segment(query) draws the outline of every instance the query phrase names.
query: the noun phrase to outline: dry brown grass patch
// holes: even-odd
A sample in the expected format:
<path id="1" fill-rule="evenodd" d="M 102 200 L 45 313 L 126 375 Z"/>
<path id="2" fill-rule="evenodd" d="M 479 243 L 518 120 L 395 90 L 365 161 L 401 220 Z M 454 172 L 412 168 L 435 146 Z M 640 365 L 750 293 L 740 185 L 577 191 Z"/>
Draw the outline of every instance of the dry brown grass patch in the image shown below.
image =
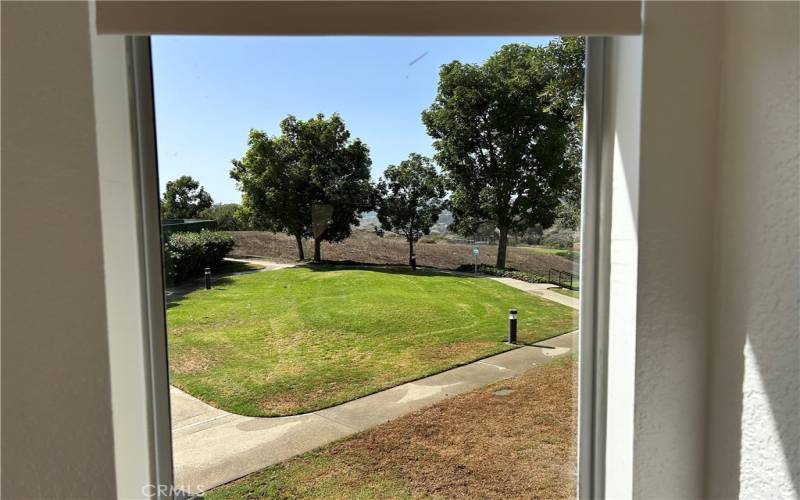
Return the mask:
<path id="1" fill-rule="evenodd" d="M 339 384 L 332 382 L 327 384 L 321 385 L 316 390 L 309 390 L 293 392 L 287 392 L 265 396 L 258 404 L 259 408 L 267 414 L 277 415 L 292 414 L 296 414 L 299 408 L 306 408 L 310 405 L 313 405 L 320 401 L 324 401 L 332 395 L 339 392 L 344 388 Z M 331 406 L 339 403 L 337 402 L 331 402 Z M 352 399 L 352 397 L 345 397 L 344 400 Z"/>
<path id="2" fill-rule="evenodd" d="M 413 355 L 422 359 L 433 361 L 470 360 L 474 359 L 476 355 L 486 352 L 495 351 L 499 343 L 491 341 L 470 340 L 468 341 L 461 341 L 427 347 Z"/>
<path id="3" fill-rule="evenodd" d="M 296 458 L 212 491 L 212 498 L 253 498 L 269 492 L 268 497 L 341 498 L 364 497 L 365 487 L 369 490 L 368 498 L 384 498 L 409 495 L 413 498 L 575 498 L 576 452 L 575 448 L 577 403 L 575 375 L 577 364 L 570 358 L 562 358 L 535 368 L 522 375 L 452 399 L 408 415 L 351 438 Z M 494 394 L 501 388 L 512 391 L 503 396 Z"/>
<path id="4" fill-rule="evenodd" d="M 354 458 L 361 463 L 373 463 L 376 471 L 391 470 L 403 477 L 415 493 L 425 496 L 443 495 L 449 498 L 564 498 L 574 496 L 575 468 L 576 402 L 573 364 L 557 360 L 557 365 L 541 370 L 533 369 L 528 374 L 456 398 L 389 423 L 365 435 L 333 447 L 328 453 L 340 457 L 346 464 Z M 493 393 L 501 387 L 513 390 L 509 396 L 498 396 Z"/>
<path id="5" fill-rule="evenodd" d="M 181 374 L 196 374 L 208 371 L 215 363 L 216 359 L 205 350 L 197 349 L 190 349 L 182 351 L 179 355 L 171 355 L 170 364 L 170 368 L 173 372 Z"/>

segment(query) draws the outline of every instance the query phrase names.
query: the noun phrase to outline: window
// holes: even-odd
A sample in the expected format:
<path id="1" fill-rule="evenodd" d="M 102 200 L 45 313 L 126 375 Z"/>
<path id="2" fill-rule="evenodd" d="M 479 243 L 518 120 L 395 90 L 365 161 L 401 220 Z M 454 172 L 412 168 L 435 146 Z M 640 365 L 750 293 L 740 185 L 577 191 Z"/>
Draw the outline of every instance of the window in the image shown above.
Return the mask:
<path id="1" fill-rule="evenodd" d="M 148 40 L 144 38 L 132 38 L 131 50 L 134 72 L 133 87 L 137 102 L 135 110 L 138 135 L 137 145 L 142 168 L 141 174 L 142 206 L 153 202 L 157 186 L 153 175 L 152 162 L 155 157 L 152 128 L 152 97 L 149 93 L 149 61 Z M 159 346 L 159 338 L 163 339 L 163 330 L 159 329 L 158 297 L 152 294 L 160 290 L 160 272 L 153 256 L 157 254 L 159 229 L 153 210 L 155 205 L 145 206 L 143 221 L 145 238 L 144 254 L 149 260 L 149 270 L 147 286 L 150 307 L 148 355 L 152 361 L 151 372 L 151 381 L 166 381 L 166 366 L 161 366 L 166 346 Z M 165 412 L 167 397 L 165 384 L 151 382 L 152 420 L 153 447 L 150 453 L 153 466 L 161 474 L 158 483 L 171 484 L 169 465 L 169 447 L 162 436 L 168 435 L 168 420 Z M 586 438 L 594 435 L 592 427 L 585 424 L 594 422 L 594 412 L 584 411 L 587 406 L 593 406 L 591 384 L 582 383 L 581 394 L 582 413 L 581 466 L 581 490 L 583 496 L 589 496 L 591 484 L 590 470 L 584 465 L 597 463 L 592 457 L 597 454 L 597 450 L 593 451 Z M 592 275 L 584 270 L 582 328 L 592 328 L 593 313 L 585 304 L 594 304 L 593 291 L 591 287 L 587 289 L 585 280 Z M 588 124 L 587 131 L 595 130 L 599 122 L 599 108 L 593 108 L 589 97 Z M 594 70 L 600 74 L 601 66 L 597 62 L 602 50 L 600 40 L 590 39 L 590 55 L 595 46 Z M 584 381 L 592 379 L 594 367 L 586 365 L 588 357 L 584 355 L 581 360 L 584 369 L 582 375 Z M 595 199 L 582 211 L 587 219 L 596 219 L 594 203 L 600 202 Z M 128 25 L 105 28 L 112 32 L 129 32 L 135 29 Z M 583 249 L 586 254 L 590 246 L 596 244 L 595 238 L 583 237 Z M 590 165 L 597 165 L 588 146 L 587 161 Z M 584 182 L 590 192 L 597 188 L 593 182 Z M 103 19 L 98 10 L 98 24 L 103 32 Z M 583 335 L 583 342 L 589 344 L 589 336 Z M 590 57 L 589 71 L 591 83 L 592 66 Z M 163 26 L 159 29 L 169 32 L 173 30 Z M 588 352 L 585 344 L 582 349 L 584 354 Z M 128 21 L 134 20 L 136 16 L 128 16 Z M 140 27 L 136 31 L 151 31 Z M 591 134 L 589 134 L 589 146 L 591 146 Z M 589 83 L 590 94 L 593 84 Z M 602 235 L 596 240 L 602 241 Z M 591 199 L 588 195 L 583 200 Z"/>
<path id="2" fill-rule="evenodd" d="M 461 37 L 226 38 L 158 37 L 151 40 L 164 250 L 175 485 L 183 491 L 231 498 L 266 490 L 275 496 L 420 494 L 565 497 L 575 494 L 580 195 L 585 43 L 583 38 Z M 497 200 L 476 207 L 472 199 Z"/>

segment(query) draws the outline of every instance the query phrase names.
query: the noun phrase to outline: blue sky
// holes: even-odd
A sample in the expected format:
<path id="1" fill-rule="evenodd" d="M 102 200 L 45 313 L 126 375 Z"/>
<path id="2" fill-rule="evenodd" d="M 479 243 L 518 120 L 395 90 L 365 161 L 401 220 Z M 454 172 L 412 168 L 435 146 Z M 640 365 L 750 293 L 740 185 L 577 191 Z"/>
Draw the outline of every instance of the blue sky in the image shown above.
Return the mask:
<path id="1" fill-rule="evenodd" d="M 199 181 L 217 202 L 240 202 L 240 194 L 229 174 L 231 160 L 242 156 L 246 148 L 248 131 L 253 127 L 277 135 L 280 120 L 290 113 L 304 120 L 318 113 L 341 113 L 353 137 L 361 138 L 370 148 L 373 179 L 377 179 L 387 165 L 402 161 L 412 152 L 433 155 L 431 140 L 420 120 L 420 113 L 434 101 L 440 66 L 455 59 L 479 64 L 505 43 L 522 42 L 534 45 L 545 43 L 550 39 L 539 37 L 232 37 L 157 36 L 152 42 L 159 172 L 162 189 L 166 182 L 182 175 L 190 175 Z"/>

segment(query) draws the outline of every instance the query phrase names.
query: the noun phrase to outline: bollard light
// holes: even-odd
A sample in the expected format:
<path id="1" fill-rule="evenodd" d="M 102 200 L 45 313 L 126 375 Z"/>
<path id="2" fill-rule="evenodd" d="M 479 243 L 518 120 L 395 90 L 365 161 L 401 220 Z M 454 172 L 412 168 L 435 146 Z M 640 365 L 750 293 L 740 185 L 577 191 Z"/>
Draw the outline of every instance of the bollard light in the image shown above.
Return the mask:
<path id="1" fill-rule="evenodd" d="M 517 309 L 510 309 L 509 312 L 508 335 L 508 343 L 513 344 L 517 343 Z"/>
<path id="2" fill-rule="evenodd" d="M 211 269 L 209 268 L 205 268 L 205 289 L 210 291 L 211 287 Z"/>

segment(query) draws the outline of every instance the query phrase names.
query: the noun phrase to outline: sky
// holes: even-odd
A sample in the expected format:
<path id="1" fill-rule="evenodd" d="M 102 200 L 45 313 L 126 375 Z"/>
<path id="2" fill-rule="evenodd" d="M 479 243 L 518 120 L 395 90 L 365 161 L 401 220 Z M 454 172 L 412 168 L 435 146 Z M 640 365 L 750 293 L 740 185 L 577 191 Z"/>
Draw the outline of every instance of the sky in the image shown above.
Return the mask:
<path id="1" fill-rule="evenodd" d="M 240 202 L 241 196 L 229 174 L 232 159 L 242 157 L 247 147 L 248 132 L 252 127 L 276 136 L 279 132 L 279 122 L 289 114 L 308 120 L 319 112 L 329 115 L 338 111 L 354 138 L 359 138 L 370 147 L 373 180 L 378 179 L 386 166 L 400 162 L 413 152 L 433 156 L 432 141 L 421 122 L 420 114 L 435 98 L 440 65 L 456 60 L 468 63 L 482 63 L 504 44 L 519 42 L 535 45 L 546 43 L 550 38 L 530 37 L 235 37 L 156 36 L 152 38 L 154 93 L 160 185 L 163 192 L 166 182 L 184 175 L 193 176 L 218 203 Z"/>

